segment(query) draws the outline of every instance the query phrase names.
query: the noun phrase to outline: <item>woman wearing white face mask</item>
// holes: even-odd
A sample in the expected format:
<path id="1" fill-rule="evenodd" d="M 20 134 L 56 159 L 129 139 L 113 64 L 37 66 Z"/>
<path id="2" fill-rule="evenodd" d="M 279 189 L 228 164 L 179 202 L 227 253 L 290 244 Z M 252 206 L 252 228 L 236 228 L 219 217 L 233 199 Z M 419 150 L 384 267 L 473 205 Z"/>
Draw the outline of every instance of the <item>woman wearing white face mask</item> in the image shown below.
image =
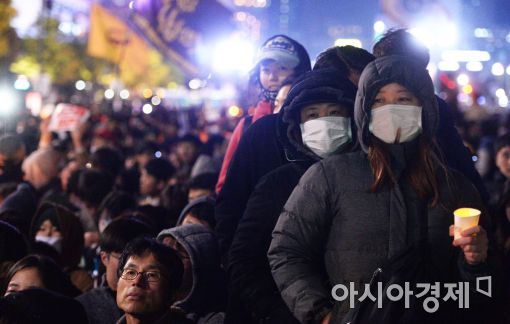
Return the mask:
<path id="1" fill-rule="evenodd" d="M 426 69 L 403 57 L 389 56 L 377 59 L 366 67 L 361 76 L 354 112 L 361 151 L 333 156 L 318 163 L 308 169 L 286 203 L 273 232 L 273 238 L 268 254 L 273 277 L 286 303 L 295 317 L 303 323 L 341 323 L 352 318 L 350 299 L 356 300 L 365 292 L 364 288 L 371 280 L 376 270 L 403 258 L 404 253 L 413 253 L 411 259 L 421 263 L 419 269 L 433 273 L 433 277 L 422 275 L 419 282 L 470 282 L 470 287 L 476 287 L 476 276 L 494 274 L 493 257 L 489 252 L 487 234 L 488 216 L 473 185 L 462 175 L 444 166 L 433 151 L 433 135 L 438 122 L 437 106 L 432 82 Z M 413 305 L 387 322 L 400 323 L 404 317 L 409 323 L 440 322 L 446 318 L 452 323 L 484 314 L 473 311 L 468 314 L 440 301 L 440 311 L 432 315 L 425 313 L 420 303 Z M 464 231 L 461 238 L 453 240 L 450 226 L 453 221 L 453 210 L 460 207 L 472 207 L 482 210 L 480 225 Z M 332 289 L 338 283 L 349 288 L 352 283 L 360 295 L 333 299 Z M 471 308 L 485 307 L 493 301 L 474 291 L 470 292 Z M 369 323 L 386 323 L 380 311 Z M 340 289 L 335 296 L 343 295 Z M 416 272 L 407 273 L 411 277 Z"/>
<path id="2" fill-rule="evenodd" d="M 337 71 L 325 70 L 310 72 L 294 83 L 282 108 L 283 118 L 286 124 L 280 129 L 286 139 L 288 151 L 292 149 L 300 153 L 294 155 L 291 163 L 282 166 L 262 177 L 248 200 L 245 212 L 239 223 L 229 255 L 228 269 L 230 276 L 229 291 L 251 316 L 249 320 L 245 319 L 242 323 L 297 323 L 297 321 L 284 303 L 272 278 L 266 254 L 271 241 L 271 233 L 277 221 L 283 206 L 302 175 L 314 163 L 332 155 L 348 152 L 354 148 L 351 125 L 356 87 Z M 231 313 L 227 313 L 228 319 Z"/>
<path id="3" fill-rule="evenodd" d="M 74 285 L 82 291 L 86 291 L 92 288 L 93 282 L 89 274 L 78 266 L 83 254 L 84 242 L 83 228 L 78 217 L 69 210 L 60 205 L 48 202 L 43 202 L 38 209 L 33 218 L 31 229 L 30 238 L 33 242 L 42 242 L 51 246 L 58 252 L 60 258 L 59 262 L 62 266 L 65 272 L 68 273 Z"/>

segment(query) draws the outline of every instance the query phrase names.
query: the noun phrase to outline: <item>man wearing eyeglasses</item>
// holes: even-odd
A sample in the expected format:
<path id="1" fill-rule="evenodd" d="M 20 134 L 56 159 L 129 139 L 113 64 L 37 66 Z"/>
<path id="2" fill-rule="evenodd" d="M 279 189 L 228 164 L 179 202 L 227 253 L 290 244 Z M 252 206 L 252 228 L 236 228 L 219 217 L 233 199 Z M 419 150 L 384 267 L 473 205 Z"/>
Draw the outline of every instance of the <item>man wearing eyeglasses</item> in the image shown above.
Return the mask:
<path id="1" fill-rule="evenodd" d="M 178 314 L 170 310 L 170 306 L 174 301 L 176 291 L 181 285 L 183 270 L 183 264 L 175 251 L 153 239 L 145 238 L 139 238 L 130 242 L 120 257 L 118 270 L 119 278 L 117 286 L 117 306 L 126 313 L 119 319 L 118 324 L 164 323 L 187 323 L 187 320 Z"/>
<path id="2" fill-rule="evenodd" d="M 89 323 L 100 324 L 111 324 L 117 322 L 119 318 L 123 315 L 122 311 L 118 308 L 116 301 L 116 294 L 118 279 L 117 273 L 119 260 L 121 254 L 127 245 L 133 238 L 141 236 L 150 235 L 152 231 L 149 226 L 135 219 L 118 219 L 113 221 L 103 230 L 100 242 L 100 258 L 106 270 L 99 284 L 99 286 L 75 298 L 83 305 L 87 315 Z"/>

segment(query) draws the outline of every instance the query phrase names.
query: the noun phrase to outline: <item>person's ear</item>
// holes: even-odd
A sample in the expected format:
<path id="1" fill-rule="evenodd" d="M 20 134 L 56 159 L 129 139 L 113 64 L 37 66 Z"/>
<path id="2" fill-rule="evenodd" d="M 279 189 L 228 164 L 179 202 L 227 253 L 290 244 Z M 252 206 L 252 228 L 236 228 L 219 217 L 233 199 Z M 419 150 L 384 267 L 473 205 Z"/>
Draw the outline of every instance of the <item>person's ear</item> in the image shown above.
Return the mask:
<path id="1" fill-rule="evenodd" d="M 100 251 L 100 256 L 102 264 L 106 267 L 107 267 L 109 257 L 108 253 L 107 253 L 104 251 Z"/>

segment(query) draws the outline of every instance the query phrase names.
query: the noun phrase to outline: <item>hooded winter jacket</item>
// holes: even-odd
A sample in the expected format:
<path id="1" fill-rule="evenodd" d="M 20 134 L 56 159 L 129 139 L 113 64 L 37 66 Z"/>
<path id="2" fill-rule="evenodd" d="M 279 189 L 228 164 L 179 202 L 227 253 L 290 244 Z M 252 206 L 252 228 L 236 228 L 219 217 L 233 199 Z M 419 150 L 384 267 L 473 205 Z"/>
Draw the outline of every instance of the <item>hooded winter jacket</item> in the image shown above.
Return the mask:
<path id="1" fill-rule="evenodd" d="M 282 165 L 302 157 L 294 155 L 293 148 L 288 146 L 286 142 L 286 134 L 281 132 L 282 114 L 278 113 L 262 117 L 245 131 L 241 138 L 231 161 L 221 190 L 218 194 L 217 204 L 215 213 L 217 222 L 216 229 L 223 259 L 225 259 L 229 249 L 239 221 L 243 214 L 250 195 L 262 176 Z M 447 162 L 448 166 L 461 172 L 473 182 L 486 201 L 488 201 L 488 195 L 479 175 L 475 170 L 473 162 L 456 129 L 448 105 L 441 99 L 436 96 L 440 109 L 439 115 L 441 116 L 436 133 L 438 143 Z"/>
<path id="2" fill-rule="evenodd" d="M 245 212 L 239 223 L 229 255 L 228 269 L 229 273 L 229 300 L 238 299 L 245 312 L 249 313 L 254 323 L 293 323 L 297 322 L 284 303 L 275 284 L 271 274 L 267 257 L 267 253 L 271 240 L 271 234 L 282 209 L 290 194 L 307 168 L 321 159 L 303 144 L 301 138 L 300 123 L 300 112 L 303 107 L 309 104 L 324 102 L 336 102 L 349 109 L 352 116 L 356 87 L 348 79 L 340 77 L 337 72 L 329 71 L 315 71 L 304 75 L 293 87 L 283 108 L 283 118 L 286 122 L 280 131 L 287 135 L 287 143 L 296 150 L 303 153 L 302 158 L 298 161 L 284 165 L 270 172 L 261 179 L 255 188 L 248 201 Z M 236 316 L 230 308 L 226 318 L 230 322 L 234 322 L 231 317 Z M 354 138 L 349 146 L 345 146 L 345 150 L 353 149 Z M 247 319 L 242 319 L 245 324 Z"/>
<path id="3" fill-rule="evenodd" d="M 215 198 L 210 196 L 204 196 L 194 199 L 187 204 L 181 212 L 175 226 L 179 226 L 183 224 L 184 219 L 193 207 L 198 206 L 196 205 L 207 204 L 213 206 L 214 206 L 215 202 Z M 201 220 L 207 221 L 208 224 L 214 224 L 214 219 L 208 220 L 210 219 L 203 219 Z"/>
<path id="4" fill-rule="evenodd" d="M 51 218 L 51 222 L 59 229 L 62 234 L 61 249 L 59 252 L 61 264 L 65 272 L 69 274 L 73 284 L 83 292 L 87 291 L 93 288 L 93 281 L 89 274 L 78 266 L 83 254 L 84 244 L 84 232 L 78 217 L 69 210 L 62 206 L 47 202 L 43 202 L 38 209 L 33 218 L 30 236 L 31 240 L 35 240 L 36 235 L 42 223 L 45 219 L 41 218 L 48 209 L 55 209 L 54 217 Z"/>
<path id="5" fill-rule="evenodd" d="M 205 226 L 197 224 L 191 224 L 176 227 L 164 230 L 159 233 L 157 238 L 161 241 L 167 236 L 171 236 L 184 248 L 188 255 L 191 263 L 192 279 L 192 286 L 187 296 L 173 304 L 171 308 L 176 308 L 185 313 L 187 318 L 195 322 L 202 318 L 214 313 L 222 312 L 225 308 L 226 298 L 226 277 L 220 265 L 220 258 L 216 239 L 214 233 Z"/>
<path id="6" fill-rule="evenodd" d="M 369 190 L 375 179 L 366 154 L 370 143 L 369 123 L 372 103 L 380 88 L 389 83 L 396 82 L 406 87 L 419 99 L 422 106 L 422 116 L 423 136 L 431 137 L 435 132 L 438 122 L 437 104 L 434 95 L 432 82 L 427 71 L 413 62 L 402 57 L 387 56 L 376 60 L 368 65 L 362 73 L 355 105 L 355 119 L 362 151 L 329 157 L 311 167 L 302 177 L 285 205 L 274 231 L 268 255 L 273 276 L 284 300 L 296 318 L 302 323 L 320 323 L 328 313 L 332 313 L 331 323 L 341 323 L 349 309 L 349 299 L 339 302 L 333 302 L 331 289 L 334 285 L 354 283 L 355 289 L 362 292 L 364 285 L 369 282 L 375 269 L 416 242 L 418 225 L 426 216 L 428 245 L 431 253 L 431 265 L 439 276 L 441 282 L 471 281 L 471 287 L 475 286 L 474 277 L 491 273 L 490 258 L 485 263 L 473 266 L 467 264 L 460 249 L 452 246 L 452 239 L 449 235 L 449 227 L 453 221 L 452 211 L 460 207 L 471 207 L 483 210 L 480 222 L 484 228 L 488 228 L 488 216 L 484 209 L 477 191 L 465 177 L 453 171 L 448 171 L 438 168 L 436 173 L 441 203 L 433 207 L 421 198 L 403 175 L 408 162 L 415 157 L 416 142 L 388 145 L 390 157 L 390 166 L 396 177 L 396 184 L 384 186 L 373 193 Z"/>

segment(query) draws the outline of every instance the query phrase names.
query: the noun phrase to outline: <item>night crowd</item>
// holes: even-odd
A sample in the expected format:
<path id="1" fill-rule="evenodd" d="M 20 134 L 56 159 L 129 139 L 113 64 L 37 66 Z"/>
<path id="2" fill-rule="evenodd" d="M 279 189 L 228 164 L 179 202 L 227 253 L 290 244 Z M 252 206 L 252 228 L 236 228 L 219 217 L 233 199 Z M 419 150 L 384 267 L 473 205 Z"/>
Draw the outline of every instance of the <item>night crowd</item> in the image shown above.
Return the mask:
<path id="1" fill-rule="evenodd" d="M 231 126 L 225 115 L 213 126 L 199 113 L 185 127 L 174 111 L 157 108 L 151 115 L 107 115 L 92 104 L 90 119 L 63 135 L 50 131 L 49 118 L 26 116 L 18 121 L 16 131 L 0 136 L 0 297 L 0 323 L 235 323 L 510 323 L 510 119 L 474 107 L 464 114 L 458 107 L 455 96 L 438 97 L 428 71 L 429 51 L 405 30 L 391 30 L 374 44 L 372 53 L 352 46 L 332 47 L 318 55 L 313 66 L 305 47 L 285 35 L 272 36 L 261 45 L 248 84 L 259 93 L 250 113 Z M 454 240 L 453 211 L 464 206 L 481 210 L 478 226 L 466 229 Z M 415 285 L 427 284 L 437 287 L 457 283 L 459 288 L 446 299 L 443 287 L 419 298 Z M 405 287 L 406 304 L 387 297 L 391 284 Z M 480 278 L 490 278 L 483 294 Z M 342 295 L 335 285 L 343 285 L 349 289 Z M 431 301 L 439 306 L 433 311 L 426 310 Z M 407 283 L 415 290 L 409 297 Z"/>

